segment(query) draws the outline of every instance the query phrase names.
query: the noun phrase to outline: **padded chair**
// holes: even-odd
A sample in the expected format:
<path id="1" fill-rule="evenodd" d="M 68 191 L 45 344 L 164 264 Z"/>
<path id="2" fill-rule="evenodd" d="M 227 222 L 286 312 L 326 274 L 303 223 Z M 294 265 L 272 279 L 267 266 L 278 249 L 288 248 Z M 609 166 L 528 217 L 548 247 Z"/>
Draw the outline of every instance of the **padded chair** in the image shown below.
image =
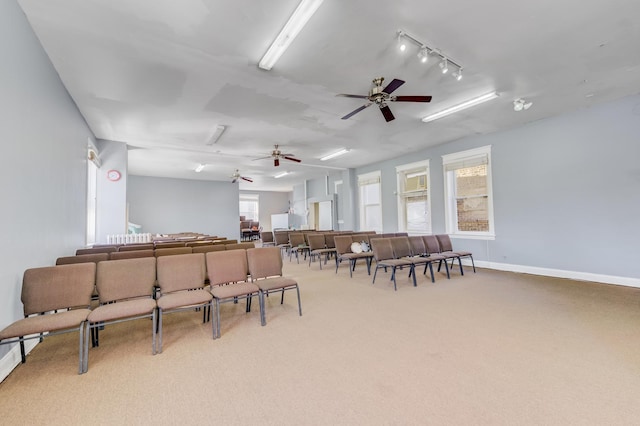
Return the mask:
<path id="1" fill-rule="evenodd" d="M 261 309 L 262 326 L 266 325 L 266 312 L 265 295 L 276 292 L 282 292 L 280 304 L 283 304 L 285 291 L 295 289 L 297 293 L 299 315 L 302 316 L 300 294 L 298 284 L 294 279 L 282 276 L 282 270 L 283 262 L 278 247 L 265 247 L 246 250 L 249 270 L 252 282 L 256 284 L 259 288 L 259 297 Z"/>
<path id="2" fill-rule="evenodd" d="M 241 238 L 244 242 L 245 241 L 251 238 L 251 221 L 245 221 L 240 221 L 240 232 Z"/>
<path id="3" fill-rule="evenodd" d="M 163 248 L 156 248 L 154 252 L 156 258 L 157 257 L 171 255 L 190 254 L 194 251 L 191 247 L 187 247 L 181 246 L 183 247 Z"/>
<path id="4" fill-rule="evenodd" d="M 108 253 L 113 252 L 118 250 L 118 246 L 100 246 L 98 247 L 81 249 L 77 249 L 76 251 L 76 255 L 92 254 L 103 253 Z"/>
<path id="5" fill-rule="evenodd" d="M 156 278 L 156 257 L 145 257 L 147 258 L 125 259 L 97 263 L 96 284 L 99 296 L 100 305 L 91 311 L 87 318 L 88 324 L 86 328 L 83 372 L 88 371 L 88 345 L 90 331 L 94 331 L 93 346 L 99 346 L 98 329 L 105 325 L 143 318 L 152 318 L 151 326 L 152 336 L 152 354 L 156 354 L 156 335 L 155 331 L 156 319 L 156 302 L 153 297 Z"/>
<path id="6" fill-rule="evenodd" d="M 274 240 L 276 247 L 278 247 L 281 251 L 281 255 L 284 256 L 284 253 L 288 252 L 288 250 L 290 247 L 289 240 L 288 231 L 275 231 L 274 234 Z"/>
<path id="7" fill-rule="evenodd" d="M 244 250 L 252 248 L 255 248 L 255 243 L 251 242 L 243 242 L 241 243 L 229 244 L 225 244 L 224 246 L 227 251 L 232 250 L 240 250 L 238 249 Z"/>
<path id="8" fill-rule="evenodd" d="M 305 253 L 305 259 L 309 251 L 309 247 L 305 240 L 304 234 L 299 232 L 293 232 L 289 234 L 289 250 L 288 248 L 289 256 L 289 260 L 291 261 L 292 254 L 295 252 L 297 263 L 299 263 L 299 259 L 300 253 Z"/>
<path id="9" fill-rule="evenodd" d="M 395 237 L 389 238 L 392 246 L 395 258 L 407 260 L 414 265 L 413 276 L 414 286 L 416 286 L 415 266 L 419 266 L 424 265 L 425 269 L 424 273 L 426 273 L 426 269 L 430 268 L 432 282 L 435 282 L 431 261 L 429 258 L 416 255 L 412 252 L 408 237 L 404 236 Z"/>
<path id="10" fill-rule="evenodd" d="M 370 275 L 370 269 L 373 256 L 373 252 L 353 253 L 351 250 L 351 246 L 353 242 L 360 242 L 361 236 L 355 235 L 337 235 L 334 239 L 336 247 L 336 273 L 338 272 L 339 264 L 345 260 L 349 261 L 349 265 L 350 277 L 352 277 L 352 273 L 355 269 L 356 263 L 358 259 L 365 259 L 366 262 L 368 275 Z"/>
<path id="11" fill-rule="evenodd" d="M 437 234 L 436 237 L 439 244 L 441 253 L 450 253 L 458 255 L 458 260 L 461 261 L 461 258 L 467 257 L 471 260 L 474 274 L 476 272 L 473 257 L 471 252 L 467 251 L 453 250 L 452 243 L 450 238 L 448 234 Z M 461 273 L 463 276 L 463 271 L 461 266 Z"/>
<path id="12" fill-rule="evenodd" d="M 415 267 L 413 263 L 406 259 L 395 259 L 393 249 L 390 239 L 386 238 L 376 238 L 371 240 L 371 244 L 374 258 L 376 261 L 376 266 L 372 283 L 375 284 L 375 281 L 378 269 L 383 268 L 386 272 L 387 268 L 391 268 L 392 271 L 390 279 L 393 280 L 394 287 L 394 291 L 397 291 L 396 276 L 396 269 L 407 267 L 410 269 L 410 276 L 413 276 L 414 285 L 415 287 Z"/>
<path id="13" fill-rule="evenodd" d="M 273 232 L 269 231 L 262 231 L 260 237 L 262 241 L 262 247 L 273 246 L 275 245 L 274 236 L 273 237 Z"/>
<path id="14" fill-rule="evenodd" d="M 157 281 L 161 295 L 157 298 L 158 316 L 158 352 L 162 354 L 163 344 L 163 314 L 193 309 L 195 308 L 212 306 L 212 294 L 205 290 L 205 254 L 201 253 L 169 256 L 163 256 L 157 259 Z"/>
<path id="15" fill-rule="evenodd" d="M 114 260 L 127 259 L 149 257 L 154 257 L 155 254 L 153 249 L 147 249 L 145 250 L 137 250 L 121 251 L 109 253 L 109 260 Z"/>
<path id="16" fill-rule="evenodd" d="M 252 296 L 259 296 L 259 289 L 257 285 L 248 281 L 248 264 L 246 251 L 238 250 L 232 250 L 221 252 L 211 252 L 206 254 L 206 262 L 209 279 L 211 287 L 210 291 L 213 296 L 213 339 L 221 338 L 220 323 L 220 305 L 223 303 L 240 299 L 246 299 L 246 313 L 250 312 Z M 260 305 L 260 315 L 261 321 L 263 316 L 263 308 L 262 301 L 259 301 Z"/>
<path id="17" fill-rule="evenodd" d="M 224 239 L 219 242 L 224 245 L 231 244 L 237 244 L 238 242 L 238 240 L 236 239 Z"/>
<path id="18" fill-rule="evenodd" d="M 220 244 L 218 245 L 206 245 L 202 246 L 192 247 L 192 252 L 195 253 L 205 253 L 219 251 L 224 251 L 226 250 L 225 245 Z"/>
<path id="19" fill-rule="evenodd" d="M 80 263 L 88 263 L 86 262 L 96 263 L 100 261 L 104 261 L 109 260 L 110 253 L 96 253 L 94 254 L 85 254 L 73 256 L 61 257 L 57 258 L 56 265 L 62 265 Z"/>
<path id="20" fill-rule="evenodd" d="M 444 263 L 448 279 L 450 278 L 450 274 L 449 267 L 447 263 L 447 259 L 453 259 L 457 258 L 457 255 L 448 254 L 440 253 L 440 248 L 437 239 L 434 235 L 426 235 L 422 236 L 428 256 L 432 261 L 439 260 L 438 269 L 438 273 L 440 270 L 442 265 Z"/>
<path id="21" fill-rule="evenodd" d="M 154 249 L 155 248 L 153 243 L 140 243 L 136 244 L 130 244 L 122 246 L 121 245 L 118 249 L 119 252 L 129 251 Z"/>
<path id="22" fill-rule="evenodd" d="M 213 245 L 213 241 L 211 240 L 197 240 L 199 241 L 194 241 L 188 242 L 184 245 L 187 247 L 191 247 L 193 248 L 200 247 L 209 245 Z"/>
<path id="23" fill-rule="evenodd" d="M 172 241 L 168 242 L 156 242 L 154 245 L 155 249 L 160 249 L 177 248 L 181 248 L 185 247 L 186 242 L 181 242 Z"/>
<path id="24" fill-rule="evenodd" d="M 16 343 L 20 345 L 22 363 L 26 363 L 26 357 L 24 341 L 37 338 L 42 339 L 45 332 L 47 337 L 63 333 L 79 331 L 79 361 L 78 370 L 79 374 L 83 374 L 84 344 L 84 333 L 87 317 L 90 312 L 91 297 L 94 287 L 96 272 L 96 264 L 90 262 L 28 269 L 24 272 L 21 297 L 25 318 L 16 321 L 0 331 L 0 345 Z"/>
<path id="25" fill-rule="evenodd" d="M 325 257 L 325 265 L 328 260 L 330 254 L 335 253 L 335 249 L 330 249 L 326 247 L 325 235 L 320 233 L 316 234 L 308 234 L 307 238 L 309 247 L 309 266 L 311 266 L 312 259 L 317 257 L 319 261 L 320 269 L 322 269 L 322 261 L 321 256 L 324 255 Z"/>

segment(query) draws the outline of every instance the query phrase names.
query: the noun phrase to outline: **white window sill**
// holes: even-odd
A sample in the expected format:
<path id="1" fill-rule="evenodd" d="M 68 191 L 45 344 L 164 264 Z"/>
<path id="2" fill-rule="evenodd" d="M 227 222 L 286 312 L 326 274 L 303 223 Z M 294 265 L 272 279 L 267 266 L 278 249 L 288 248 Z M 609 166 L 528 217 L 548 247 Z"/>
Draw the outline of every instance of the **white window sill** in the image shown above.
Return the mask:
<path id="1" fill-rule="evenodd" d="M 450 238 L 459 239 L 463 239 L 484 240 L 495 240 L 495 234 L 483 233 L 451 233 L 453 234 L 449 234 Z"/>

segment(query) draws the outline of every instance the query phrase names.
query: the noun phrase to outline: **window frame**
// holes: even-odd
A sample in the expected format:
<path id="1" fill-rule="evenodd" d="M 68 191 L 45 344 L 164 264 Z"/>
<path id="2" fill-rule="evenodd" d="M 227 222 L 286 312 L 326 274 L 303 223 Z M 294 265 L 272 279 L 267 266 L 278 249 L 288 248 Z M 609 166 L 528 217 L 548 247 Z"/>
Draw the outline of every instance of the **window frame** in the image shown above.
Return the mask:
<path id="1" fill-rule="evenodd" d="M 360 231 L 375 231 L 378 233 L 382 233 L 383 226 L 382 209 L 381 170 L 376 171 L 363 174 L 357 176 L 358 197 L 359 215 L 359 227 Z M 369 204 L 365 205 L 363 202 L 362 192 L 362 188 L 367 185 L 374 184 L 374 183 L 378 184 L 378 195 L 379 203 L 375 204 Z M 378 206 L 380 221 L 380 227 L 378 228 L 364 229 L 366 225 L 366 207 L 371 206 L 377 206 Z"/>
<path id="2" fill-rule="evenodd" d="M 398 230 L 401 232 L 407 232 L 413 235 L 428 235 L 432 234 L 433 224 L 432 225 L 430 186 L 431 186 L 430 169 L 430 159 L 402 165 L 396 167 L 397 185 Z M 426 177 L 426 190 L 411 191 L 409 192 L 419 195 L 426 195 L 426 207 L 427 225 L 426 229 L 420 230 L 408 230 L 408 223 L 406 215 L 407 211 L 406 202 L 408 197 L 409 191 L 405 191 L 404 185 L 405 185 L 406 176 L 410 174 L 418 173 L 422 174 L 423 170 Z"/>
<path id="3" fill-rule="evenodd" d="M 446 232 L 453 238 L 460 238 L 490 240 L 495 240 L 494 205 L 493 207 L 492 173 L 491 145 L 481 147 L 449 154 L 442 156 L 442 161 L 444 181 L 444 192 Z M 456 204 L 457 198 L 455 192 L 456 187 L 455 176 L 455 170 L 447 170 L 447 166 L 456 163 L 470 162 L 473 163 L 486 158 L 487 172 L 487 210 L 489 231 L 462 231 L 458 229 L 457 210 Z"/>
<path id="4" fill-rule="evenodd" d="M 259 222 L 259 217 L 260 205 L 259 194 L 250 194 L 242 193 L 240 194 L 239 195 L 239 207 L 241 202 L 255 202 L 256 206 L 256 218 L 254 219 L 245 219 L 250 221 Z M 239 209 L 240 216 L 242 216 L 243 215 L 241 210 Z"/>

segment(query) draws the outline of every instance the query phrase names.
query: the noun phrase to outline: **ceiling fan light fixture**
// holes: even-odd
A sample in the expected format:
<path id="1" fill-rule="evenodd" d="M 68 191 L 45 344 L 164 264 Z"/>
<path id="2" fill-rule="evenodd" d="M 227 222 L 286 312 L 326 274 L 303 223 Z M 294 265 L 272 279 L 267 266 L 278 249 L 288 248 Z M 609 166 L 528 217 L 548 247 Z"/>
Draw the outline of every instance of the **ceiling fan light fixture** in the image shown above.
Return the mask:
<path id="1" fill-rule="evenodd" d="M 337 157 L 347 153 L 351 150 L 344 148 L 340 150 L 333 153 L 320 158 L 321 161 L 326 161 Z"/>
<path id="2" fill-rule="evenodd" d="M 532 102 L 528 102 L 521 98 L 517 98 L 519 99 L 514 100 L 513 105 L 514 103 L 514 111 L 520 112 L 519 111 L 527 110 L 532 106 Z"/>
<path id="3" fill-rule="evenodd" d="M 274 176 L 275 179 L 280 178 L 285 176 L 291 173 L 289 171 L 285 171 L 283 172 L 282 172 Z"/>
<path id="4" fill-rule="evenodd" d="M 195 168 L 195 172 L 199 173 L 203 170 L 206 165 L 207 164 L 200 164 Z"/>
<path id="5" fill-rule="evenodd" d="M 499 95 L 494 91 L 475 98 L 471 99 L 438 112 L 427 116 L 422 119 L 423 122 L 429 122 L 446 116 L 491 100 L 497 98 Z"/>
<path id="6" fill-rule="evenodd" d="M 301 0 L 298 6 L 278 35 L 258 64 L 259 68 L 266 70 L 271 70 L 274 65 L 314 14 L 323 2 L 325 0 Z"/>

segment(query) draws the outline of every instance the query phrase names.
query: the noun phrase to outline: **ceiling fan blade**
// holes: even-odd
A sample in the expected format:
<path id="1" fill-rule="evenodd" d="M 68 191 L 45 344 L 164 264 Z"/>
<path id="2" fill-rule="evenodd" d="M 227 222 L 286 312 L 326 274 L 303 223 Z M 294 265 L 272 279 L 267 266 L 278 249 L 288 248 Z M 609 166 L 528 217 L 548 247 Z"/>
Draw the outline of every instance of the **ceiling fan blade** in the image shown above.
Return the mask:
<path id="1" fill-rule="evenodd" d="M 406 82 L 405 81 L 397 79 L 393 79 L 382 91 L 385 93 L 389 94 L 396 90 L 397 89 L 402 85 Z"/>
<path id="2" fill-rule="evenodd" d="M 237 182 L 237 178 L 233 178 L 232 183 L 236 183 Z"/>
<path id="3" fill-rule="evenodd" d="M 241 179 L 252 183 L 253 181 L 252 179 L 245 177 L 240 177 Z"/>
<path id="4" fill-rule="evenodd" d="M 257 158 L 251 159 L 254 161 L 258 160 L 269 159 L 273 157 L 270 155 L 268 156 Z"/>
<path id="5" fill-rule="evenodd" d="M 274 165 L 275 167 L 279 166 L 279 160 L 280 159 L 276 158 L 274 160 Z"/>
<path id="6" fill-rule="evenodd" d="M 368 99 L 368 96 L 366 95 L 362 95 L 344 94 L 337 94 L 336 96 L 353 98 Z"/>
<path id="7" fill-rule="evenodd" d="M 302 161 L 301 160 L 296 158 L 284 155 L 283 154 L 283 158 L 291 161 L 298 162 L 298 163 Z"/>
<path id="8" fill-rule="evenodd" d="M 371 105 L 371 103 L 367 104 L 366 104 L 360 107 L 346 115 L 342 117 L 343 120 L 347 119 Z"/>
<path id="9" fill-rule="evenodd" d="M 430 102 L 432 98 L 432 96 L 396 96 L 390 99 L 390 100 L 394 101 L 409 102 Z"/>
<path id="10" fill-rule="evenodd" d="M 390 109 L 387 105 L 380 107 L 380 111 L 381 111 L 384 117 L 387 122 L 394 120 L 395 118 Z"/>

